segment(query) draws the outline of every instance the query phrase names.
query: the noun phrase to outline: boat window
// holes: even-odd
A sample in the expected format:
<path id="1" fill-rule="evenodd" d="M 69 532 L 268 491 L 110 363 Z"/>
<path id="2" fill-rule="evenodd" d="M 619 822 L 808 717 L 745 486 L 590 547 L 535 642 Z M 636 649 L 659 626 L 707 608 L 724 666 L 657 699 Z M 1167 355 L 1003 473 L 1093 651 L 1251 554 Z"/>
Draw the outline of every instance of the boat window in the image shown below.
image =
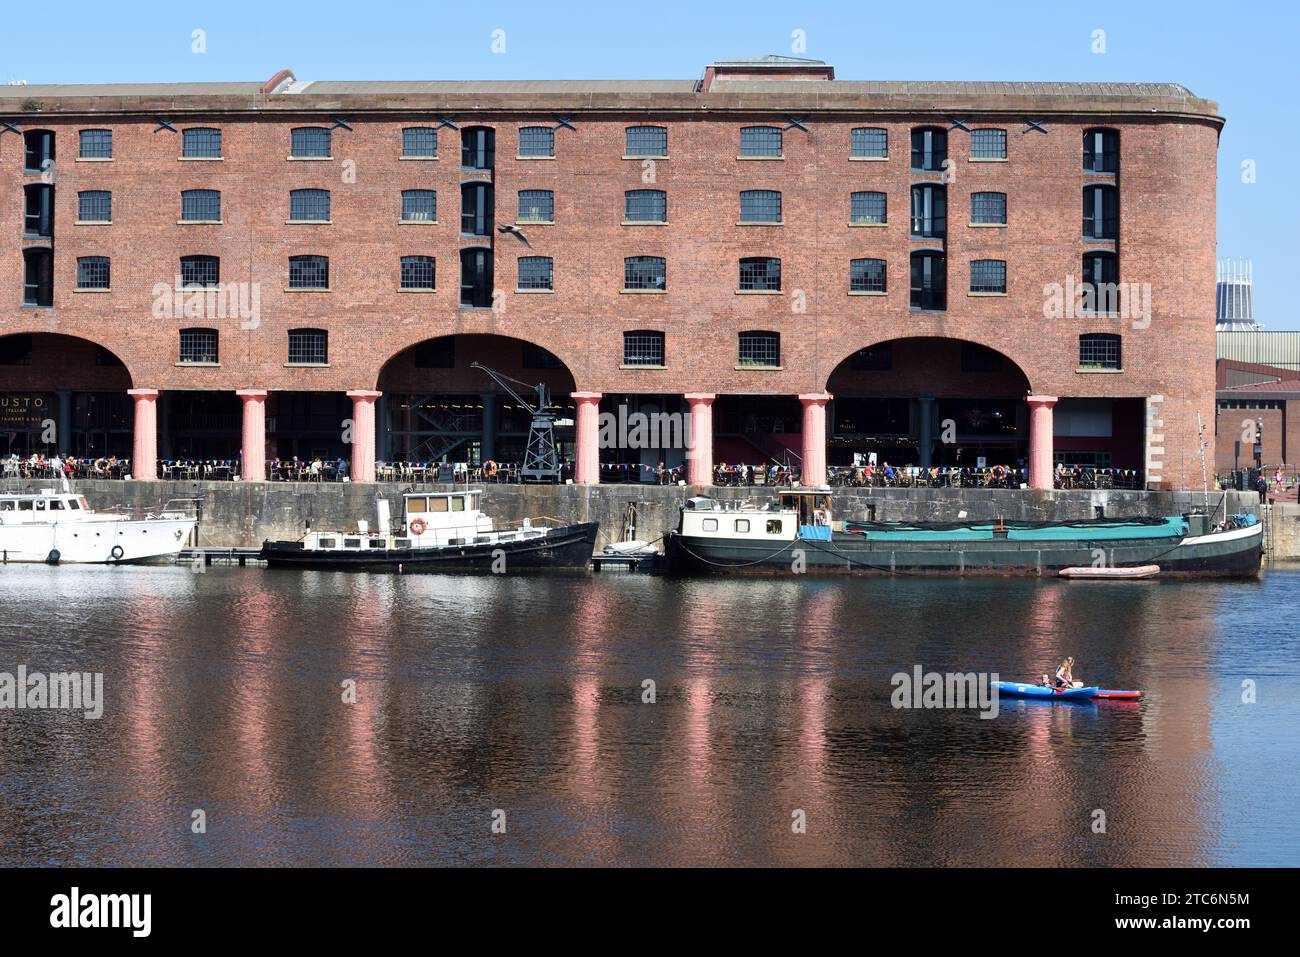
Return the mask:
<path id="1" fill-rule="evenodd" d="M 451 511 L 456 512 L 464 511 L 465 507 L 464 497 L 460 496 L 451 497 Z"/>
<path id="2" fill-rule="evenodd" d="M 0 501 L 0 511 L 14 511 L 16 508 L 16 503 L 10 499 L 6 501 Z"/>
<path id="3" fill-rule="evenodd" d="M 428 511 L 428 499 L 424 497 L 413 497 L 406 500 L 406 506 L 408 513 L 423 512 Z"/>
<path id="4" fill-rule="evenodd" d="M 31 511 L 33 508 L 33 504 L 32 500 L 19 500 L 18 505 L 18 509 L 22 511 Z"/>
<path id="5" fill-rule="evenodd" d="M 49 508 L 52 510 L 64 510 L 64 504 L 62 500 L 54 499 L 49 500 Z"/>
<path id="6" fill-rule="evenodd" d="M 429 512 L 448 512 L 447 497 L 434 497 L 429 499 Z"/>
<path id="7" fill-rule="evenodd" d="M 398 538 L 394 540 L 394 548 L 406 548 L 410 547 L 410 538 Z"/>
<path id="8" fill-rule="evenodd" d="M 769 534 L 780 534 L 782 531 L 782 521 L 778 519 L 769 519 L 766 524 L 766 532 Z"/>
<path id="9" fill-rule="evenodd" d="M 71 510 L 78 510 L 82 507 L 77 499 L 69 499 L 67 502 L 68 508 Z"/>
<path id="10" fill-rule="evenodd" d="M 320 538 L 318 544 L 319 548 L 327 548 L 331 549 L 336 547 L 336 540 L 333 538 Z"/>
<path id="11" fill-rule="evenodd" d="M 702 530 L 707 532 L 718 531 L 718 520 L 713 518 L 707 518 L 702 521 Z"/>
<path id="12" fill-rule="evenodd" d="M 359 548 L 361 543 L 359 538 L 345 538 L 343 541 L 343 548 Z"/>
<path id="13" fill-rule="evenodd" d="M 46 500 L 41 499 L 35 501 L 35 507 L 37 511 L 46 510 L 47 505 Z"/>
<path id="14" fill-rule="evenodd" d="M 384 549 L 387 543 L 381 539 L 371 539 L 368 546 L 372 549 Z"/>
<path id="15" fill-rule="evenodd" d="M 737 519 L 735 522 L 735 531 L 738 533 L 748 533 L 750 529 L 750 523 L 748 519 Z"/>

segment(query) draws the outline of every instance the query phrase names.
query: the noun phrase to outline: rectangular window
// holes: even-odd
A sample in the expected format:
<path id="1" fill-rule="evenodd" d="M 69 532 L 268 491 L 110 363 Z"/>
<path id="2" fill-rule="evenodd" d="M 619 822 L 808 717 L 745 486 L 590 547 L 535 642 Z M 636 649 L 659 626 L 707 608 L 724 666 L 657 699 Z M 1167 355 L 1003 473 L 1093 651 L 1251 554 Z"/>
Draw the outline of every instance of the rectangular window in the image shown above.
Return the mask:
<path id="1" fill-rule="evenodd" d="M 551 223 L 553 219 L 554 193 L 550 190 L 520 190 L 518 194 L 518 208 L 517 223 Z"/>
<path id="2" fill-rule="evenodd" d="M 1006 150 L 1006 131 L 999 129 L 975 129 L 971 135 L 971 157 L 975 159 L 1005 159 L 1007 155 Z"/>
<path id="3" fill-rule="evenodd" d="M 435 258 L 431 256 L 413 256 L 401 256 L 400 265 L 400 288 L 405 289 L 420 289 L 431 290 L 435 289 Z"/>
<path id="4" fill-rule="evenodd" d="M 77 289 L 110 289 L 110 262 L 108 257 L 92 256 L 77 258 Z"/>
<path id="5" fill-rule="evenodd" d="M 222 155 L 221 130 L 216 128 L 190 128 L 182 130 L 183 158 L 219 159 Z"/>
<path id="6" fill-rule="evenodd" d="M 330 129 L 321 127 L 304 127 L 291 130 L 291 156 L 295 158 L 331 158 L 332 138 L 332 133 Z"/>
<path id="7" fill-rule="evenodd" d="M 1085 239 L 1108 240 L 1117 240 L 1118 226 L 1117 189 L 1113 186 L 1104 185 L 1086 186 L 1083 191 L 1083 230 Z"/>
<path id="8" fill-rule="evenodd" d="M 86 191 L 78 194 L 79 202 L 78 219 L 84 222 L 106 223 L 111 222 L 111 193 L 107 191 Z"/>
<path id="9" fill-rule="evenodd" d="M 213 287 L 219 285 L 219 258 L 214 256 L 187 256 L 180 259 L 180 273 L 182 287 Z"/>
<path id="10" fill-rule="evenodd" d="M 749 190 L 740 192 L 740 222 L 779 223 L 782 217 L 782 197 L 780 191 L 766 190 Z"/>
<path id="11" fill-rule="evenodd" d="M 434 190 L 417 189 L 415 190 L 403 190 L 402 195 L 402 211 L 401 218 L 403 222 L 435 222 L 437 218 L 436 207 L 436 194 Z"/>
<path id="12" fill-rule="evenodd" d="M 780 333 L 764 332 L 741 332 L 739 336 L 739 364 L 743 366 L 775 367 L 780 365 Z"/>
<path id="13" fill-rule="evenodd" d="M 747 519 L 736 519 L 734 523 L 735 533 L 746 534 L 750 531 L 750 521 Z"/>
<path id="14" fill-rule="evenodd" d="M 850 262 L 850 292 L 863 292 L 882 293 L 886 292 L 886 264 L 884 260 L 878 259 L 855 259 Z"/>
<path id="15" fill-rule="evenodd" d="M 1088 334 L 1080 336 L 1080 347 L 1079 366 L 1084 368 L 1120 369 L 1121 365 L 1120 336 L 1111 334 Z"/>
<path id="16" fill-rule="evenodd" d="M 296 222 L 328 222 L 330 218 L 330 194 L 328 190 L 315 189 L 291 190 L 291 205 L 289 219 Z"/>
<path id="17" fill-rule="evenodd" d="M 973 260 L 970 266 L 970 293 L 1006 293 L 1006 262 L 999 260 Z"/>
<path id="18" fill-rule="evenodd" d="M 328 339 L 326 330 L 306 329 L 289 330 L 288 337 L 288 363 L 293 364 L 326 364 L 328 360 Z"/>
<path id="19" fill-rule="evenodd" d="M 658 126 L 637 126 L 626 128 L 625 155 L 630 157 L 647 158 L 662 158 L 667 156 L 667 128 Z"/>
<path id="20" fill-rule="evenodd" d="M 1085 131 L 1083 135 L 1083 167 L 1086 172 L 1103 173 L 1117 173 L 1119 164 L 1118 132 L 1111 130 L 1095 129 Z"/>
<path id="21" fill-rule="evenodd" d="M 979 225 L 1006 225 L 1006 194 L 999 192 L 977 192 L 972 194 L 971 205 L 971 223 Z"/>
<path id="22" fill-rule="evenodd" d="M 741 129 L 739 156 L 744 157 L 782 157 L 782 131 L 779 127 L 756 126 Z"/>
<path id="23" fill-rule="evenodd" d="M 666 260 L 661 257 L 640 256 L 625 258 L 624 290 L 664 290 L 666 285 L 665 274 Z"/>
<path id="24" fill-rule="evenodd" d="M 919 128 L 913 130 L 911 136 L 911 169 L 915 171 L 928 172 L 938 172 L 946 169 L 947 153 L 947 132 L 936 128 Z"/>
<path id="25" fill-rule="evenodd" d="M 666 222 L 666 193 L 659 190 L 632 190 L 625 193 L 625 220 L 631 222 Z"/>
<path id="26" fill-rule="evenodd" d="M 84 159 L 107 159 L 112 157 L 112 130 L 96 129 L 80 131 L 80 157 Z"/>
<path id="27" fill-rule="evenodd" d="M 623 364 L 629 366 L 643 366 L 660 367 L 665 364 L 665 337 L 663 333 L 651 331 L 624 332 L 624 349 Z"/>
<path id="28" fill-rule="evenodd" d="M 743 291 L 779 291 L 781 287 L 781 260 L 774 258 L 752 257 L 740 260 L 739 289 Z"/>
<path id="29" fill-rule="evenodd" d="M 912 187 L 911 196 L 912 201 L 911 236 L 919 238 L 944 238 L 946 234 L 946 190 L 942 185 L 923 184 Z"/>
<path id="30" fill-rule="evenodd" d="M 851 223 L 855 225 L 884 225 L 887 221 L 887 194 L 883 192 L 853 192 L 851 196 Z"/>
<path id="31" fill-rule="evenodd" d="M 887 143 L 887 130 L 883 128 L 856 128 L 851 131 L 851 157 L 856 158 L 887 158 L 888 154 Z"/>
<path id="32" fill-rule="evenodd" d="M 180 333 L 180 349 L 179 362 L 187 364 L 199 363 L 212 364 L 218 363 L 218 332 L 212 329 L 182 329 Z"/>
<path id="33" fill-rule="evenodd" d="M 526 127 L 520 129 L 519 146 L 519 155 L 525 157 L 554 157 L 554 129 L 547 127 Z"/>
<path id="34" fill-rule="evenodd" d="M 523 290 L 553 290 L 553 261 L 551 257 L 529 256 L 518 258 L 518 289 Z"/>
<path id="35" fill-rule="evenodd" d="M 414 127 L 403 129 L 403 144 L 402 157 L 407 158 L 437 158 L 437 129 L 429 127 Z"/>
<path id="36" fill-rule="evenodd" d="M 188 190 L 182 192 L 181 217 L 182 222 L 219 222 L 221 218 L 221 195 L 219 191 L 213 190 Z"/>
<path id="37" fill-rule="evenodd" d="M 946 258 L 942 253 L 930 251 L 912 253 L 911 260 L 910 306 L 915 309 L 928 310 L 946 310 Z"/>
<path id="38" fill-rule="evenodd" d="M 315 255 L 290 257 L 289 289 L 327 289 L 329 284 L 328 257 Z"/>

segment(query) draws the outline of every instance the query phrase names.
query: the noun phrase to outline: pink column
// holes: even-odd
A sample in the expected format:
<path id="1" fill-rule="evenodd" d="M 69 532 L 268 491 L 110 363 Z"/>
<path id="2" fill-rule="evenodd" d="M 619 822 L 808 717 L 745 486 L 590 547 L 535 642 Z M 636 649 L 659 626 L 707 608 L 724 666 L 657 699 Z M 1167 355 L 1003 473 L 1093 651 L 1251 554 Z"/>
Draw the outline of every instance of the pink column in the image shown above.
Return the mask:
<path id="1" fill-rule="evenodd" d="M 1054 486 L 1053 445 L 1053 408 L 1059 398 L 1053 396 L 1029 395 L 1027 399 L 1030 411 L 1029 457 L 1029 488 L 1036 490 L 1051 490 Z"/>
<path id="2" fill-rule="evenodd" d="M 353 482 L 374 482 L 376 478 L 376 425 L 375 402 L 383 393 L 379 391 L 369 390 L 351 390 L 346 393 L 353 400 L 352 453 L 350 477 Z"/>
<path id="3" fill-rule="evenodd" d="M 802 485 L 809 487 L 817 487 L 826 484 L 826 404 L 833 396 L 824 393 L 802 395 L 798 397 L 803 406 L 802 441 L 803 446 L 802 477 Z"/>
<path id="4" fill-rule="evenodd" d="M 245 481 L 266 481 L 265 450 L 265 401 L 269 392 L 265 390 L 235 390 L 243 404 L 242 431 L 241 479 Z"/>
<path id="5" fill-rule="evenodd" d="M 687 393 L 683 396 L 689 404 L 690 426 L 689 436 L 690 442 L 686 453 L 687 465 L 687 481 L 690 486 L 711 486 L 713 482 L 713 430 L 712 407 L 717 395 L 710 393 Z"/>
<path id="6" fill-rule="evenodd" d="M 133 444 L 133 456 L 131 464 L 131 473 L 133 478 L 139 480 L 157 480 L 157 412 L 156 401 L 160 393 L 157 389 L 129 389 L 126 393 L 134 398 L 135 406 Z"/>
<path id="7" fill-rule="evenodd" d="M 576 460 L 575 480 L 577 484 L 592 485 L 599 484 L 599 403 L 604 394 L 599 392 L 574 392 L 570 394 L 576 403 Z"/>

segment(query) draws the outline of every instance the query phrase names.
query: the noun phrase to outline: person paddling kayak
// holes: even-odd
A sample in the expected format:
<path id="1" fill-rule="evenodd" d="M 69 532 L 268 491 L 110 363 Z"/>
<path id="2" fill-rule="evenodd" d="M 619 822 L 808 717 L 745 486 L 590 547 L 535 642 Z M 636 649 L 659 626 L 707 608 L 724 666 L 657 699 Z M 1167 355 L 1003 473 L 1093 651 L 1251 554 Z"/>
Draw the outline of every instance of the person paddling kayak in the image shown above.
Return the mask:
<path id="1" fill-rule="evenodd" d="M 1072 672 L 1074 661 L 1073 656 L 1067 656 L 1056 671 L 1054 686 L 1059 689 L 1066 689 L 1074 687 L 1074 680 Z"/>

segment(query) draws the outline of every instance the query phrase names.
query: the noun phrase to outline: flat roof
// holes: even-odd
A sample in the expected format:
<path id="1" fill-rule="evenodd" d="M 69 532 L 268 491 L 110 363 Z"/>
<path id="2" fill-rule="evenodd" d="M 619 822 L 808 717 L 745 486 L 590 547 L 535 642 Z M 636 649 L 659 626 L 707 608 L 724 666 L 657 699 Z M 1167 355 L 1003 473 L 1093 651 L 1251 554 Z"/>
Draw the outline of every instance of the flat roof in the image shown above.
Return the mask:
<path id="1" fill-rule="evenodd" d="M 1217 104 L 1176 83 L 763 79 L 765 70 L 818 63 L 788 58 L 718 61 L 714 66 L 750 66 L 735 76 L 719 73 L 706 93 L 695 79 L 609 80 L 301 80 L 285 69 L 263 82 L 56 84 L 0 86 L 0 115 L 9 119 L 34 114 L 136 114 L 306 112 L 407 113 L 506 112 L 699 113 L 720 112 L 753 113 L 772 112 L 942 114 L 958 120 L 969 114 L 1017 114 L 1034 120 L 1062 114 L 1160 114 L 1199 117 L 1221 124 Z"/>

